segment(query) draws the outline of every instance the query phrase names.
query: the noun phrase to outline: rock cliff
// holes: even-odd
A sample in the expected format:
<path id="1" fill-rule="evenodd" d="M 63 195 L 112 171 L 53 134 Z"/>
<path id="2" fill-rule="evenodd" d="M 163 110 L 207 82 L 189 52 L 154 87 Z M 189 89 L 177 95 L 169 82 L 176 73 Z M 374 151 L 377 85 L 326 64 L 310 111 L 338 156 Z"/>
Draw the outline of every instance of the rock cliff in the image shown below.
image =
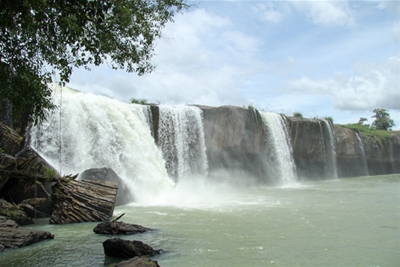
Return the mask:
<path id="1" fill-rule="evenodd" d="M 296 172 L 299 179 L 327 179 L 335 177 L 351 177 L 369 175 L 400 173 L 400 134 L 392 132 L 391 138 L 387 138 L 363 134 L 351 129 L 339 126 L 322 119 L 307 119 L 291 117 L 285 117 L 289 133 L 292 152 L 296 167 Z M 204 136 L 210 174 L 223 172 L 231 175 L 250 176 L 267 183 L 274 183 L 274 156 L 268 145 L 269 141 L 268 133 L 264 130 L 262 118 L 257 110 L 231 106 L 214 107 L 198 106 L 203 113 Z M 154 136 L 157 142 L 158 123 L 159 117 L 158 106 L 152 106 Z"/>

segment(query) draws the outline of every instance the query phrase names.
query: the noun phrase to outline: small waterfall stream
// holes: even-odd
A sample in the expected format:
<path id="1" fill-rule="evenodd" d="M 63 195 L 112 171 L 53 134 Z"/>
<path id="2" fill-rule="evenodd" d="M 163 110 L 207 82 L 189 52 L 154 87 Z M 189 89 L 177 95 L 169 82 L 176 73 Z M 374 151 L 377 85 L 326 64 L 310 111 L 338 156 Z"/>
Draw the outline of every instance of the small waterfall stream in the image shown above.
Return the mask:
<path id="1" fill-rule="evenodd" d="M 49 119 L 41 124 L 31 129 L 31 146 L 37 151 L 53 166 L 57 169 L 59 167 L 64 174 L 76 174 L 90 168 L 110 167 L 120 176 L 134 192 L 136 200 L 154 197 L 155 193 L 173 188 L 174 182 L 169 178 L 161 152 L 154 142 L 148 123 L 147 106 L 124 103 L 104 96 L 80 93 L 66 88 L 61 89 L 57 86 L 54 91 L 54 103 L 63 106 L 49 115 Z"/>
<path id="2" fill-rule="evenodd" d="M 365 152 L 364 147 L 364 145 L 358 133 L 356 132 L 355 132 L 357 139 L 359 150 L 359 151 L 361 155 L 362 159 L 363 175 L 368 176 L 369 174 L 367 161 Z"/>
<path id="3" fill-rule="evenodd" d="M 325 126 L 326 131 L 329 139 L 327 141 L 328 146 L 325 145 L 325 149 L 326 153 L 327 153 L 330 170 L 328 171 L 328 175 L 332 175 L 334 179 L 338 178 L 337 169 L 337 168 L 336 147 L 331 122 L 330 124 L 328 120 L 323 119 L 322 121 Z M 321 124 L 320 123 L 322 137 L 324 138 L 324 141 L 326 141 L 325 138 L 326 134 L 324 134 L 323 128 Z"/>
<path id="4" fill-rule="evenodd" d="M 289 136 L 287 129 L 286 124 L 281 115 L 275 113 L 265 112 L 260 112 L 263 122 L 264 127 L 266 127 L 266 131 L 268 134 L 267 138 L 267 142 L 270 146 L 274 158 L 277 164 L 276 169 L 278 173 L 278 180 L 281 185 L 285 185 L 295 183 L 297 179 L 296 169 L 292 153 L 292 148 Z"/>
<path id="5" fill-rule="evenodd" d="M 202 119 L 202 112 L 198 107 L 181 105 L 172 106 L 168 105 L 160 105 L 159 127 L 158 132 L 158 143 L 161 148 L 165 160 L 168 173 L 177 180 L 181 179 L 186 176 L 198 174 L 203 175 L 207 174 L 208 168 Z"/>

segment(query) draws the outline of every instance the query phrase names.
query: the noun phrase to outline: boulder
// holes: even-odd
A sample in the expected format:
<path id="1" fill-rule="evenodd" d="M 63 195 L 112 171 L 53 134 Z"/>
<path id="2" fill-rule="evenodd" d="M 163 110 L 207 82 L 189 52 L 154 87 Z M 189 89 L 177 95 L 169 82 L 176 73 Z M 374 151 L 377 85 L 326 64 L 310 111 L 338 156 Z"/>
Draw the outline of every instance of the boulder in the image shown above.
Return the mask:
<path id="1" fill-rule="evenodd" d="M 20 225 L 24 225 L 33 224 L 33 220 L 23 211 L 21 210 L 19 206 L 10 203 L 5 200 L 1 199 L 0 200 L 0 215 L 5 216 L 13 220 Z"/>
<path id="2" fill-rule="evenodd" d="M 155 250 L 150 246 L 140 241 L 134 240 L 133 241 L 120 239 L 121 238 L 115 238 L 109 239 L 103 242 L 104 253 L 109 256 L 115 257 L 126 258 L 130 258 L 138 256 L 146 256 L 151 257 L 160 254 L 161 250 Z"/>
<path id="3" fill-rule="evenodd" d="M 157 261 L 154 261 L 147 257 L 135 257 L 128 260 L 120 262 L 120 263 L 111 266 L 116 267 L 160 267 Z"/>
<path id="4" fill-rule="evenodd" d="M 94 168 L 83 171 L 80 175 L 78 179 L 81 180 L 89 180 L 104 181 L 108 181 L 113 182 L 118 184 L 118 192 L 115 205 L 117 206 L 129 203 L 134 200 L 133 196 L 128 187 L 120 177 L 110 168 Z"/>
<path id="5" fill-rule="evenodd" d="M 0 216 L 0 251 L 2 250 L 1 247 L 6 248 L 13 248 L 25 246 L 47 239 L 53 239 L 54 237 L 50 232 L 37 230 L 33 230 L 20 227 L 15 221 L 11 220 L 7 217 L 3 216 Z"/>
<path id="6" fill-rule="evenodd" d="M 115 205 L 115 199 L 117 194 L 118 188 L 117 184 L 112 182 L 98 181 L 77 181 L 72 177 L 62 177 L 53 187 L 52 201 L 53 211 L 50 220 L 50 224 L 58 224 L 84 222 L 92 222 L 109 220 L 113 213 Z"/>
<path id="7" fill-rule="evenodd" d="M 102 222 L 96 226 L 93 230 L 95 233 L 102 234 L 110 234 L 115 235 L 119 234 L 124 235 L 128 235 L 147 232 L 153 230 L 140 225 L 126 223 L 113 220 L 114 221 L 106 221 Z"/>

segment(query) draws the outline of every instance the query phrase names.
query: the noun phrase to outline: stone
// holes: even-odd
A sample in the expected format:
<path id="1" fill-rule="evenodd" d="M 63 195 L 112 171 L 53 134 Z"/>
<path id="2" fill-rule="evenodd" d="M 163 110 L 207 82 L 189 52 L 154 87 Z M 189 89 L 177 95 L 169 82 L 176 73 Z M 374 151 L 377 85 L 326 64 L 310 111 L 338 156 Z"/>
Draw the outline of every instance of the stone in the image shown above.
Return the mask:
<path id="1" fill-rule="evenodd" d="M 50 224 L 58 224 L 84 222 L 96 222 L 109 220 L 113 213 L 115 206 L 115 200 L 118 189 L 117 183 L 102 181 L 77 181 L 70 177 L 62 177 L 59 181 L 53 188 L 52 200 L 53 212 L 50 218 Z"/>
<path id="2" fill-rule="evenodd" d="M 134 240 L 133 241 L 120 239 L 121 238 L 114 238 L 112 239 L 108 239 L 103 242 L 104 253 L 108 256 L 124 258 L 130 258 L 138 256 L 146 256 L 151 257 L 160 254 L 160 250 L 155 250 L 150 246 L 140 241 Z"/>
<path id="3" fill-rule="evenodd" d="M 95 233 L 100 234 L 125 235 L 128 235 L 147 232 L 153 230 L 140 225 L 126 223 L 113 220 L 114 221 L 105 221 L 98 224 L 93 230 Z"/>
<path id="4" fill-rule="evenodd" d="M 26 225 L 33 224 L 33 220 L 23 211 L 16 205 L 10 203 L 3 199 L 0 199 L 0 215 L 5 216 L 11 219 L 20 225 Z"/>
<path id="5" fill-rule="evenodd" d="M 120 262 L 120 263 L 113 265 L 113 267 L 160 267 L 157 261 L 154 261 L 147 257 L 135 257 L 128 260 Z"/>
<path id="6" fill-rule="evenodd" d="M 133 195 L 126 184 L 124 183 L 123 179 L 118 176 L 115 171 L 110 168 L 94 168 L 83 171 L 79 176 L 78 180 L 89 180 L 104 181 L 108 181 L 113 182 L 118 184 L 118 192 L 116 197 L 116 201 L 115 205 L 117 206 L 129 203 L 134 201 Z"/>
<path id="7" fill-rule="evenodd" d="M 15 221 L 11 220 L 7 217 L 3 216 L 0 216 L 0 247 L 7 248 L 15 248 L 25 246 L 48 239 L 52 239 L 55 237 L 50 232 L 38 230 L 33 230 L 25 228 L 20 227 Z"/>

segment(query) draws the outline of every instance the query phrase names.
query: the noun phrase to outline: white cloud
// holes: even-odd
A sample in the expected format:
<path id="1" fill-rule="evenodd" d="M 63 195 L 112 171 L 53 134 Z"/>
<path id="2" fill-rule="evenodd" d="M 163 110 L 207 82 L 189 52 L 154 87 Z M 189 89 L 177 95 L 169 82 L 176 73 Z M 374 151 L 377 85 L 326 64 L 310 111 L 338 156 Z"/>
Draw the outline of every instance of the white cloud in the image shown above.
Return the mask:
<path id="1" fill-rule="evenodd" d="M 264 3 L 260 3 L 253 7 L 253 11 L 258 18 L 258 19 L 262 21 L 275 23 L 279 23 L 287 17 L 290 12 L 290 8 L 286 4 L 285 2 L 279 2 L 279 4 L 276 3 L 278 2 L 262 2 Z"/>
<path id="2" fill-rule="evenodd" d="M 400 41 L 400 21 L 398 21 L 394 23 L 392 29 L 393 33 L 393 37 L 396 43 L 399 43 Z"/>
<path id="3" fill-rule="evenodd" d="M 122 71 L 110 71 L 101 78 L 104 82 L 97 81 L 95 86 L 103 92 L 111 92 L 110 96 L 126 101 L 130 98 L 144 98 L 150 101 L 172 104 L 184 103 L 191 104 L 199 104 L 217 106 L 226 104 L 241 105 L 247 101 L 240 90 L 240 85 L 246 77 L 256 71 L 262 63 L 258 62 L 256 57 L 260 44 L 258 39 L 235 29 L 230 19 L 220 16 L 199 8 L 175 17 L 175 22 L 167 25 L 163 32 L 163 38 L 157 43 L 152 61 L 156 66 L 155 72 L 139 77 L 133 74 L 127 74 Z M 82 88 L 82 83 L 86 84 L 85 91 L 94 91 L 87 87 L 88 73 L 79 77 L 74 74 L 74 87 Z M 76 84 L 81 77 L 80 85 Z M 102 65 L 101 69 L 108 68 Z"/>
<path id="4" fill-rule="evenodd" d="M 347 75 L 341 74 L 331 79 L 323 80 L 314 80 L 307 77 L 303 77 L 299 79 L 288 82 L 289 90 L 296 92 L 303 92 L 307 93 L 327 95 L 331 96 L 333 102 L 336 107 L 342 110 L 371 110 L 377 107 L 391 109 L 400 110 L 400 58 L 391 57 L 387 61 L 375 64 L 358 64 L 354 69 L 354 75 Z"/>
<path id="5" fill-rule="evenodd" d="M 353 26 L 355 22 L 355 19 L 349 6 L 348 5 L 347 1 L 294 1 L 292 2 L 297 9 L 306 13 L 307 17 L 316 25 L 331 26 Z"/>

